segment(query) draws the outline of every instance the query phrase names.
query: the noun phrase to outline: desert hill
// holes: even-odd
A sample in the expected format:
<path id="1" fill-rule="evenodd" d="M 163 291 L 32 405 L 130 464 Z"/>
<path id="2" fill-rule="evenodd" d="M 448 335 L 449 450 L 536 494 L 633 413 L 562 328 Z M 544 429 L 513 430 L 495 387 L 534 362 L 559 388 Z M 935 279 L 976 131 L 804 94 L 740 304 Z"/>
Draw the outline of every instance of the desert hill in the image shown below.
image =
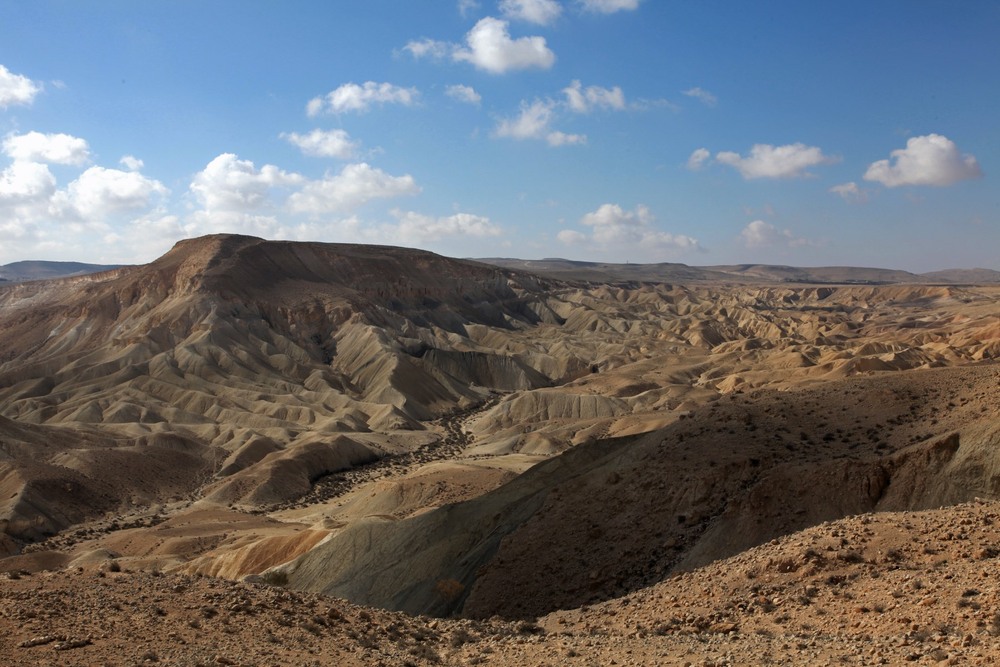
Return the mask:
<path id="1" fill-rule="evenodd" d="M 542 277 L 524 264 L 507 268 L 403 248 L 271 241 L 227 234 L 179 242 L 168 254 L 148 264 L 80 276 L 0 285 L 0 572 L 17 572 L 9 597 L 0 599 L 0 626 L 25 622 L 15 611 L 28 587 L 85 602 L 97 612 L 60 615 L 73 631 L 33 621 L 36 631 L 90 640 L 79 649 L 80 665 L 114 646 L 84 630 L 101 614 L 93 592 L 114 590 L 114 581 L 148 587 L 154 621 L 191 646 L 160 646 L 178 662 L 212 659 L 204 653 L 211 634 L 192 632 L 187 618 L 145 573 L 168 573 L 168 585 L 197 591 L 183 606 L 214 598 L 261 615 L 257 638 L 247 637 L 243 663 L 276 655 L 256 640 L 270 634 L 320 651 L 347 640 L 360 661 L 382 659 L 387 664 L 562 662 L 577 655 L 602 664 L 630 649 L 642 665 L 733 651 L 800 662 L 813 646 L 787 636 L 754 595 L 781 599 L 823 573 L 844 579 L 830 610 L 863 592 L 851 583 L 892 566 L 946 568 L 905 549 L 890 564 L 877 553 L 879 546 L 857 548 L 858 558 L 838 558 L 838 551 L 809 567 L 769 565 L 796 545 L 906 518 L 905 532 L 874 535 L 864 544 L 927 539 L 920 526 L 956 520 L 982 522 L 997 498 L 1000 289 L 989 283 L 924 281 L 891 272 L 671 265 L 623 268 L 552 261 L 566 267 Z M 357 613 L 349 628 L 297 617 L 295 632 L 277 631 L 282 604 L 322 604 L 324 598 L 293 592 L 286 598 L 260 581 L 349 599 L 372 610 Z M 816 656 L 859 656 L 864 636 L 784 606 L 788 633 L 824 627 L 827 634 L 814 642 Z M 981 615 L 936 614 L 975 640 L 960 645 L 967 657 L 990 635 Z M 462 617 L 425 636 L 433 652 L 419 653 L 426 622 L 376 609 Z M 731 566 L 763 576 L 771 588 L 725 578 L 727 589 L 712 589 L 713 578 Z M 965 549 L 953 559 L 955 581 L 968 582 Z M 52 647 L 17 654 L 36 662 Z"/>
<path id="2" fill-rule="evenodd" d="M 987 284 L 1000 282 L 1000 272 L 994 270 L 978 268 L 976 269 L 957 269 L 945 270 L 927 273 L 922 275 L 929 280 L 962 284 Z"/>
<path id="3" fill-rule="evenodd" d="M 679 263 L 624 264 L 578 261 L 556 258 L 526 260 L 510 258 L 485 258 L 478 260 L 485 263 L 562 279 L 595 282 L 661 282 L 674 283 L 723 282 L 743 284 L 779 283 L 848 285 L 853 284 L 887 285 L 892 284 L 984 284 L 1000 282 L 1000 272 L 986 269 L 955 269 L 916 274 L 901 270 L 866 267 L 800 267 L 754 264 L 702 266 L 691 266 Z"/>
<path id="4" fill-rule="evenodd" d="M 118 269 L 121 265 L 104 265 L 76 262 L 46 261 L 33 260 L 15 262 L 0 266 L 0 281 L 19 282 L 33 280 L 42 280 L 90 274 Z"/>
<path id="5" fill-rule="evenodd" d="M 45 438 L 44 428 L 56 426 L 99 432 L 116 443 L 77 449 L 69 459 L 60 453 L 60 467 L 91 476 L 122 464 L 137 449 L 152 457 L 165 440 L 178 468 L 199 479 L 218 467 L 222 480 L 205 493 L 221 501 L 244 500 L 253 503 L 282 500 L 321 474 L 380 457 L 386 450 L 335 435 L 347 432 L 421 431 L 423 421 L 486 398 L 493 387 L 504 390 L 548 385 L 550 379 L 509 355 L 450 342 L 467 323 L 506 331 L 555 317 L 536 295 L 543 282 L 488 267 L 404 249 L 319 246 L 272 243 L 246 237 L 225 236 L 182 242 L 161 259 L 148 265 L 77 278 L 14 285 L 0 290 L 0 335 L 5 343 L 0 385 L 4 416 Z M 151 486 L 142 502 L 178 500 L 186 493 Z M 28 458 L 37 463 L 38 451 L 11 457 L 14 470 L 28 470 Z M 132 491 L 119 489 L 116 500 L 124 501 Z M 253 467 L 266 458 L 266 472 Z"/>
<path id="6" fill-rule="evenodd" d="M 671 425 L 644 436 L 588 443 L 534 468 L 490 494 L 402 521 L 374 521 L 347 528 L 288 567 L 292 584 L 370 604 L 418 613 L 458 613 L 485 618 L 495 615 L 533 618 L 557 609 L 572 608 L 642 589 L 666 578 L 819 523 L 865 512 L 923 509 L 994 496 L 1000 468 L 995 446 L 1000 436 L 994 397 L 1000 382 L 1000 367 L 989 365 L 833 381 L 803 390 L 753 392 L 720 400 Z M 458 581 L 464 593 L 446 601 L 436 589 L 440 581 Z M 400 563 L 398 553 L 411 554 Z"/>

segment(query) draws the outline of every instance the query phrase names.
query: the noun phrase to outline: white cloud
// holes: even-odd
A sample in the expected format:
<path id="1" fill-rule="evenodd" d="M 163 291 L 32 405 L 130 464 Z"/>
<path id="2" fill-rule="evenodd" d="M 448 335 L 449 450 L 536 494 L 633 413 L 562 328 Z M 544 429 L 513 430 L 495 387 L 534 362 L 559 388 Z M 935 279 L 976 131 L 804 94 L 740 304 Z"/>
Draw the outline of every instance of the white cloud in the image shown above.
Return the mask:
<path id="1" fill-rule="evenodd" d="M 499 7 L 501 12 L 506 18 L 525 21 L 541 25 L 547 25 L 553 22 L 560 16 L 562 9 L 561 5 L 554 0 L 501 0 Z"/>
<path id="2" fill-rule="evenodd" d="M 225 153 L 216 157 L 200 172 L 195 175 L 189 189 L 203 205 L 207 213 L 235 212 L 246 213 L 262 208 L 268 204 L 269 191 L 273 188 L 301 184 L 304 180 L 301 175 L 284 171 L 273 165 L 265 165 L 258 170 L 252 161 L 239 159 L 235 154 Z"/>
<path id="3" fill-rule="evenodd" d="M 274 190 L 296 187 L 307 181 L 301 175 L 285 171 L 273 165 L 265 165 L 258 169 L 251 160 L 240 160 L 235 154 L 225 153 L 216 157 L 200 172 L 195 175 L 189 187 L 190 191 L 202 207 L 187 215 L 182 223 L 183 235 L 188 237 L 211 233 L 239 233 L 270 238 L 287 237 L 288 231 L 277 219 L 278 205 Z"/>
<path id="4" fill-rule="evenodd" d="M 150 206 L 156 197 L 169 194 L 163 184 L 138 173 L 94 166 L 84 171 L 64 189 L 60 189 L 47 164 L 16 160 L 0 173 L 0 236 L 4 241 L 0 246 L 0 258 L 8 260 L 41 257 L 79 259 L 80 248 L 96 247 L 114 242 L 117 237 L 115 227 Z"/>
<path id="5" fill-rule="evenodd" d="M 410 52 L 413 57 L 417 59 L 424 58 L 444 58 L 454 47 L 446 42 L 426 38 L 418 40 L 413 40 L 407 43 L 402 49 Z"/>
<path id="6" fill-rule="evenodd" d="M 13 105 L 30 105 L 42 89 L 41 85 L 22 75 L 13 73 L 0 63 L 0 109 L 5 109 Z"/>
<path id="7" fill-rule="evenodd" d="M 279 136 L 299 148 L 306 155 L 318 157 L 331 157 L 341 159 L 348 159 L 353 156 L 358 146 L 356 142 L 351 141 L 348 133 L 341 129 L 327 130 L 315 129 L 307 134 L 291 133 L 283 133 Z"/>
<path id="8" fill-rule="evenodd" d="M 450 97 L 459 101 L 471 104 L 478 105 L 481 103 L 481 96 L 473 87 L 459 84 L 447 86 L 445 93 Z"/>
<path id="9" fill-rule="evenodd" d="M 391 212 L 399 221 L 392 235 L 405 243 L 418 243 L 448 237 L 464 236 L 479 237 L 495 237 L 501 235 L 501 229 L 488 218 L 468 213 L 458 213 L 445 217 L 434 217 L 412 212 L 404 212 L 396 209 Z"/>
<path id="10" fill-rule="evenodd" d="M 624 95 L 620 87 L 616 87 L 609 89 L 596 86 L 590 86 L 583 90 L 580 80 L 573 80 L 570 85 L 562 91 L 566 96 L 568 107 L 573 111 L 579 113 L 586 113 L 596 108 L 616 110 L 622 110 L 626 107 Z"/>
<path id="11" fill-rule="evenodd" d="M 579 0 L 579 2 L 586 11 L 608 14 L 626 10 L 636 10 L 641 0 Z"/>
<path id="12" fill-rule="evenodd" d="M 557 239 L 562 243 L 568 245 L 581 245 L 586 243 L 588 239 L 587 235 L 575 230 L 565 229 L 557 233 Z"/>
<path id="13" fill-rule="evenodd" d="M 87 142 L 83 139 L 66 134 L 45 134 L 34 131 L 21 135 L 8 135 L 3 142 L 3 152 L 15 161 L 42 162 L 71 165 L 79 165 L 85 163 L 89 158 L 89 148 Z"/>
<path id="14" fill-rule="evenodd" d="M 581 224 L 592 227 L 594 239 L 600 242 L 613 242 L 624 237 L 632 237 L 635 231 L 642 230 L 649 228 L 654 219 L 647 206 L 638 205 L 634 211 L 626 211 L 616 204 L 603 204 L 595 211 L 585 215 L 580 219 Z"/>
<path id="15" fill-rule="evenodd" d="M 520 140 L 531 139 L 544 139 L 552 146 L 559 146 L 586 143 L 586 135 L 568 134 L 551 129 L 555 104 L 550 101 L 536 100 L 530 104 L 522 101 L 520 113 L 514 118 L 500 119 L 495 132 L 495 136 Z"/>
<path id="16" fill-rule="evenodd" d="M 496 129 L 496 135 L 500 137 L 507 137 L 517 139 L 543 138 L 548 132 L 553 113 L 553 103 L 537 100 L 530 104 L 522 101 L 520 114 L 514 119 L 501 119 Z"/>
<path id="17" fill-rule="evenodd" d="M 460 14 L 463 17 L 472 12 L 477 10 L 479 6 L 479 2 L 476 0 L 458 0 L 457 8 Z"/>
<path id="18" fill-rule="evenodd" d="M 588 143 L 586 135 L 576 134 L 569 134 L 559 131 L 554 131 L 547 134 L 545 138 L 548 144 L 555 147 L 567 145 L 580 145 Z"/>
<path id="19" fill-rule="evenodd" d="M 808 146 L 801 143 L 789 144 L 791 145 L 776 146 L 761 144 L 753 145 L 749 157 L 742 157 L 734 152 L 720 152 L 716 154 L 716 161 L 736 168 L 745 179 L 768 178 L 787 178 L 802 177 L 810 175 L 807 169 L 817 165 L 833 163 L 835 159 L 823 154 L 820 148 Z"/>
<path id="20" fill-rule="evenodd" d="M 716 106 L 718 100 L 716 96 L 710 92 L 699 87 L 694 87 L 683 92 L 684 95 L 697 99 L 707 106 L 712 107 Z"/>
<path id="21" fill-rule="evenodd" d="M 865 180 L 878 182 L 887 187 L 894 187 L 906 185 L 949 186 L 959 181 L 980 178 L 982 173 L 976 158 L 969 154 L 962 155 L 955 144 L 949 138 L 936 134 L 908 138 L 906 148 L 892 151 L 889 160 L 881 160 L 871 164 L 864 175 Z"/>
<path id="22" fill-rule="evenodd" d="M 454 60 L 468 62 L 479 68 L 495 74 L 502 74 L 509 71 L 532 68 L 549 69 L 555 61 L 555 55 L 546 45 L 546 41 L 543 37 L 535 36 L 512 39 L 508 30 L 508 22 L 491 17 L 485 17 L 476 23 L 466 36 L 467 48 L 456 48 L 452 55 Z"/>
<path id="23" fill-rule="evenodd" d="M 143 168 L 144 164 L 142 160 L 131 155 L 124 155 L 119 161 L 119 163 L 131 171 L 138 171 Z"/>
<path id="24" fill-rule="evenodd" d="M 749 223 L 741 232 L 740 236 L 746 248 L 756 248 L 769 247 L 777 245 L 785 245 L 789 247 L 798 247 L 808 245 L 815 245 L 806 239 L 797 237 L 788 229 L 782 230 L 762 220 L 756 220 Z"/>
<path id="25" fill-rule="evenodd" d="M 379 83 L 368 81 L 361 85 L 353 83 L 344 84 L 322 97 L 311 99 L 307 106 L 307 115 L 315 116 L 322 112 L 331 113 L 340 113 L 349 111 L 366 112 L 372 105 L 397 104 L 405 106 L 414 106 L 420 94 L 416 88 L 406 88 L 383 82 Z"/>
<path id="26" fill-rule="evenodd" d="M 168 189 L 157 180 L 147 178 L 135 171 L 124 171 L 94 166 L 85 171 L 67 187 L 66 196 L 67 203 L 85 220 L 103 221 L 109 217 L 119 213 L 148 208 L 154 195 L 167 195 Z"/>
<path id="27" fill-rule="evenodd" d="M 640 204 L 632 211 L 626 211 L 616 204 L 603 204 L 595 211 L 584 215 L 579 223 L 592 229 L 590 237 L 573 230 L 561 230 L 557 236 L 562 243 L 575 244 L 586 243 L 602 250 L 610 248 L 626 249 L 644 255 L 682 251 L 700 251 L 701 247 L 696 239 L 685 235 L 676 235 L 658 230 L 654 226 L 655 218 L 646 206 Z"/>
<path id="28" fill-rule="evenodd" d="M 335 212 L 349 211 L 375 199 L 383 199 L 416 194 L 421 191 L 411 175 L 395 177 L 365 163 L 346 165 L 341 172 L 335 175 L 328 175 L 321 180 L 307 182 L 301 190 L 289 196 L 288 205 L 293 212 L 317 215 Z"/>
<path id="29" fill-rule="evenodd" d="M 829 192 L 836 194 L 846 201 L 854 203 L 862 203 L 868 201 L 868 192 L 860 189 L 856 182 L 853 181 L 833 186 L 829 188 Z"/>
<path id="30" fill-rule="evenodd" d="M 702 147 L 692 152 L 687 162 L 687 168 L 693 171 L 701 170 L 706 163 L 710 159 L 711 155 L 707 149 Z"/>
<path id="31" fill-rule="evenodd" d="M 48 200 L 56 190 L 56 181 L 46 164 L 32 162 L 16 161 L 0 173 L 0 207 L 11 207 L 31 203 L 36 203 Z"/>
<path id="32" fill-rule="evenodd" d="M 780 234 L 775 226 L 760 220 L 756 220 L 751 222 L 742 230 L 740 235 L 744 243 L 748 248 L 763 247 L 771 245 Z"/>

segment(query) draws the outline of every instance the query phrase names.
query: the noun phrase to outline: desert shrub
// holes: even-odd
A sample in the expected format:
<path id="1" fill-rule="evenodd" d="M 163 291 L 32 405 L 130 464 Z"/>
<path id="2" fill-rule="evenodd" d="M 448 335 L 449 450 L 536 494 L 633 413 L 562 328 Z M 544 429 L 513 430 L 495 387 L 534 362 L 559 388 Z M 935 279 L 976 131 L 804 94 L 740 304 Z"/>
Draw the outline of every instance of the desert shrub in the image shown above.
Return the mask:
<path id="1" fill-rule="evenodd" d="M 471 633 L 466 628 L 459 627 L 451 634 L 450 641 L 450 645 L 455 648 L 460 647 L 468 643 L 473 643 L 478 641 L 478 637 Z"/>
<path id="2" fill-rule="evenodd" d="M 435 585 L 435 591 L 445 600 L 449 602 L 454 602 L 463 593 L 465 586 L 460 582 L 452 578 L 439 580 Z"/>
<path id="3" fill-rule="evenodd" d="M 520 634 L 540 634 L 544 633 L 544 629 L 536 623 L 525 620 L 517 624 L 516 631 Z"/>
<path id="4" fill-rule="evenodd" d="M 861 563 L 865 562 L 864 556 L 855 550 L 848 550 L 837 555 L 839 560 L 849 563 Z"/>
<path id="5" fill-rule="evenodd" d="M 288 573 L 280 570 L 270 570 L 261 575 L 262 580 L 268 585 L 282 587 L 288 584 Z"/>

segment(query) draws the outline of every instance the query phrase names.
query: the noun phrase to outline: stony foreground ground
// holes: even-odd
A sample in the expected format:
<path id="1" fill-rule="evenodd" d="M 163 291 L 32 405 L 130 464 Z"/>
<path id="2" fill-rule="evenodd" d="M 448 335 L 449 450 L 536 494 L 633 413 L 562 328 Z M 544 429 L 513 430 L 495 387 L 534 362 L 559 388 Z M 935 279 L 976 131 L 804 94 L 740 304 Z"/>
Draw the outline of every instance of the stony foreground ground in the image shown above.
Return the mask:
<path id="1" fill-rule="evenodd" d="M 13 574 L 0 583 L 0 663 L 12 665 L 508 665 L 993 664 L 1000 655 L 1000 582 L 997 578 L 1000 552 L 1000 503 L 980 501 L 934 511 L 861 515 L 811 528 L 616 600 L 585 608 L 562 611 L 531 621 L 436 619 L 362 608 L 339 600 L 263 584 L 122 570 L 113 564 L 32 574 Z"/>

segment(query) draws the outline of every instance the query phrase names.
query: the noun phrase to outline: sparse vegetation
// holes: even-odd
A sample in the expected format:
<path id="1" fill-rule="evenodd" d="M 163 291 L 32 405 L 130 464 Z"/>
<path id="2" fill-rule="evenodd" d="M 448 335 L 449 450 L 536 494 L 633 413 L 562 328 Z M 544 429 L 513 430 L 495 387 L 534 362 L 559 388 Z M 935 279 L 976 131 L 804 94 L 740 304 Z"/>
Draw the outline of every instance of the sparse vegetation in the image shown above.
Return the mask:
<path id="1" fill-rule="evenodd" d="M 449 578 L 439 580 L 435 585 L 435 590 L 439 596 L 448 602 L 454 602 L 459 598 L 465 589 L 463 584 L 455 579 Z"/>
<path id="2" fill-rule="evenodd" d="M 283 570 L 269 570 L 261 575 L 263 582 L 272 586 L 282 587 L 287 586 L 289 580 L 287 572 Z"/>

